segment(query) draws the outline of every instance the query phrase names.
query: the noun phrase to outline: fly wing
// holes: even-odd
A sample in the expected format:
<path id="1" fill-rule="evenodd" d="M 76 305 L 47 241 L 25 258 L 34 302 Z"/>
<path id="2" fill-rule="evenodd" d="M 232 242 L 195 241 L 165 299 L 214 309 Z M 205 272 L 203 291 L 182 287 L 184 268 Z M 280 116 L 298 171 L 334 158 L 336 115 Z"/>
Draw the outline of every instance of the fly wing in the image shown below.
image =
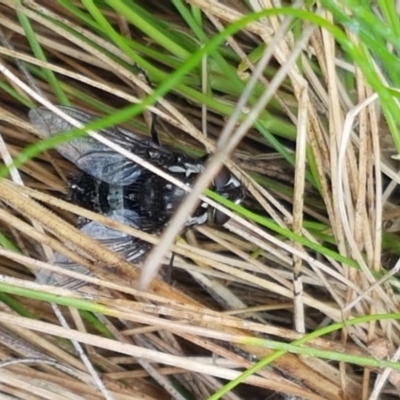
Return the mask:
<path id="1" fill-rule="evenodd" d="M 58 152 L 74 164 L 80 169 L 90 175 L 109 184 L 125 186 L 129 185 L 135 182 L 141 174 L 141 166 L 127 159 L 122 155 L 110 149 L 101 143 L 87 135 L 78 138 L 70 139 L 57 147 Z M 39 107 L 29 112 L 29 118 L 33 126 L 44 135 L 47 137 L 56 135 L 62 132 L 66 132 L 75 128 L 70 124 L 51 111 L 44 107 Z M 130 132 L 116 128 L 109 128 L 99 131 L 101 134 L 123 146 L 135 149 L 135 153 L 139 155 L 146 154 L 149 143 L 138 136 Z M 59 106 L 62 111 L 84 124 L 88 123 L 95 118 L 91 115 L 71 107 Z"/>
<path id="2" fill-rule="evenodd" d="M 127 261 L 131 261 L 137 263 L 141 261 L 151 246 L 149 243 L 140 240 L 118 231 L 112 229 L 102 224 L 95 221 L 90 221 L 79 230 L 94 239 L 107 248 L 122 255 Z M 45 270 L 41 270 L 37 275 L 36 280 L 40 283 L 77 289 L 82 286 L 82 282 L 80 282 L 65 276 L 52 274 Z M 126 209 L 120 209 L 112 212 L 108 215 L 110 219 L 135 228 L 140 228 L 140 218 L 136 212 Z M 55 253 L 55 264 L 72 271 L 87 275 L 93 275 L 89 270 L 84 267 L 73 262 L 60 253 Z"/>
<path id="3" fill-rule="evenodd" d="M 150 246 L 148 243 L 132 237 L 119 231 L 115 230 L 95 221 L 90 221 L 79 230 L 97 241 L 106 247 L 122 255 L 129 261 L 140 261 L 143 255 L 146 253 Z M 127 209 L 117 209 L 108 214 L 109 218 L 120 223 L 133 227 L 137 229 L 141 229 L 141 218 L 135 211 Z"/>

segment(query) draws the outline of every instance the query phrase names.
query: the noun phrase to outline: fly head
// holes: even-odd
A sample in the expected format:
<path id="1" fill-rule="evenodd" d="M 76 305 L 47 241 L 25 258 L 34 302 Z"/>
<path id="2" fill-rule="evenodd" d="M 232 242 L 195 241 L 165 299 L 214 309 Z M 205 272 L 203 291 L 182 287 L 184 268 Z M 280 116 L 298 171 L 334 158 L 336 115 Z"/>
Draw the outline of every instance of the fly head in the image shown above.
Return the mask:
<path id="1" fill-rule="evenodd" d="M 214 178 L 213 183 L 212 190 L 223 197 L 231 201 L 236 204 L 240 204 L 243 200 L 245 196 L 245 190 L 243 186 L 239 180 L 224 166 Z M 217 225 L 221 226 L 225 224 L 229 219 L 227 215 L 222 212 L 218 210 L 213 208 L 212 211 L 212 221 Z"/>

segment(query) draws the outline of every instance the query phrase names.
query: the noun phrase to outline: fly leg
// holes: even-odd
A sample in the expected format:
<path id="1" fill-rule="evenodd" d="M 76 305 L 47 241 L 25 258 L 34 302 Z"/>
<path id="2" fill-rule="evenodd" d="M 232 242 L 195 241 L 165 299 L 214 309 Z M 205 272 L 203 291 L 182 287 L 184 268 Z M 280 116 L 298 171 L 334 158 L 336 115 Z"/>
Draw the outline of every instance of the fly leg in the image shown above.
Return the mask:
<path id="1" fill-rule="evenodd" d="M 157 122 L 157 115 L 153 113 L 150 111 L 146 110 L 143 114 L 146 122 L 149 128 L 151 137 L 153 142 L 154 143 L 159 146 L 160 146 L 160 141 L 158 133 L 156 128 Z M 151 82 L 146 72 L 142 69 L 141 70 L 138 74 L 138 77 L 149 86 L 152 87 Z M 148 94 L 144 92 L 144 91 L 138 88 L 138 97 L 142 99 Z"/>

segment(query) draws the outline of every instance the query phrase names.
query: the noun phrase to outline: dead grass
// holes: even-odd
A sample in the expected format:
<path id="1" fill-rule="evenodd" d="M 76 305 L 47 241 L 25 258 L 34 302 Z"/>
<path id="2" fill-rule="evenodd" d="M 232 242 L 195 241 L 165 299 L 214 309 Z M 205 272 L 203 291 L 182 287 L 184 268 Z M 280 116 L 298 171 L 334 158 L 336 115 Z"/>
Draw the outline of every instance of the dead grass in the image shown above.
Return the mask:
<path id="1" fill-rule="evenodd" d="M 389 192 L 398 183 L 397 166 L 389 156 L 396 153 L 378 101 L 363 72 L 344 55 L 332 34 L 306 23 L 296 29 L 287 16 L 275 15 L 249 24 L 210 57 L 205 72 L 196 67 L 150 110 L 160 115 L 162 143 L 198 155 L 210 150 L 214 155 L 194 195 L 194 201 L 223 162 L 244 182 L 248 192 L 244 207 L 221 229 L 201 225 L 171 245 L 191 205 L 185 202 L 161 238 L 113 222 L 63 201 L 69 176 L 77 171 L 54 151 L 39 152 L 0 184 L 2 247 L 0 251 L 0 392 L 4 398 L 39 399 L 98 399 L 207 399 L 246 369 L 254 368 L 237 388 L 224 394 L 224 399 L 301 398 L 314 399 L 397 399 L 398 363 L 385 370 L 387 358 L 396 361 L 400 327 L 397 317 L 396 268 L 388 272 L 382 254 L 397 257 L 393 245 L 382 246 L 382 222 L 395 230 L 399 210 Z M 59 86 L 74 107 L 101 115 L 138 101 L 152 89 L 135 74 L 130 57 L 97 28 L 84 23 L 56 2 L 25 2 L 26 7 L 0 0 L 0 28 L 12 48 L 0 47 L 1 64 L 26 83 L 14 59 L 24 61 L 40 90 L 55 104 L 61 101 L 42 69 L 54 70 Z M 110 8 L 104 14 L 118 32 L 138 45 L 132 50 L 149 62 L 149 76 L 157 89 L 167 80 L 163 74 L 179 67 L 200 43 L 171 3 L 146 2 L 146 8 L 178 38 L 177 49 L 165 50 L 155 36 L 149 36 Z M 6 74 L 0 78 L 2 155 L 15 158 L 28 146 L 38 141 L 37 134 L 27 120 L 27 109 L 35 104 Z M 77 214 L 112 226 L 156 245 L 141 269 L 81 233 L 74 226 Z M 203 30 L 209 37 L 247 12 L 235 2 L 189 1 L 203 12 Z M 32 273 L 45 270 L 86 283 L 78 289 L 36 284 Z M 49 63 L 34 58 L 15 10 L 28 16 Z M 145 285 L 172 251 L 176 254 L 171 282 L 153 278 L 146 291 L 136 290 L 138 280 Z M 52 265 L 55 251 L 64 254 L 93 273 L 96 278 Z M 245 85 L 252 76 L 256 87 L 249 100 L 217 59 L 221 56 Z M 123 125 L 142 134 L 147 134 L 145 119 L 140 117 Z M 63 17 L 78 36 L 62 29 Z M 288 343 L 303 339 L 307 346 L 289 347 Z M 359 41 L 350 31 L 345 31 L 348 41 Z M 268 66 L 257 70 L 262 61 Z M 331 15 L 320 12 L 328 21 Z"/>

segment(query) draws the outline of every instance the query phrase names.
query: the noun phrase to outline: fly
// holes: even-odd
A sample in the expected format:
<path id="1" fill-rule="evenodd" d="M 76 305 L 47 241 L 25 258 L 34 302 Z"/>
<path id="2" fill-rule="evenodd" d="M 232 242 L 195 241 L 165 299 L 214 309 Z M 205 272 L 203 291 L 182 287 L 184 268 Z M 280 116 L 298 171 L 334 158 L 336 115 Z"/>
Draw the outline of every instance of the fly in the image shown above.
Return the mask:
<path id="1" fill-rule="evenodd" d="M 71 180 L 71 200 L 74 204 L 109 217 L 114 220 L 149 233 L 159 233 L 167 223 L 178 207 L 185 195 L 185 191 L 111 149 L 89 136 L 84 136 L 67 141 L 57 147 L 58 152 L 78 167 L 82 172 Z M 195 158 L 166 148 L 119 127 L 114 127 L 98 131 L 105 137 L 120 145 L 178 179 L 186 185 L 191 185 L 196 178 L 204 169 L 205 158 Z M 129 261 L 140 262 L 151 246 L 147 243 L 127 236 L 94 221 L 82 220 L 79 228 L 90 236 L 111 248 L 123 253 Z M 39 107 L 29 112 L 29 118 L 33 126 L 47 136 L 51 136 L 73 129 L 73 126 L 45 107 Z M 238 204 L 244 197 L 244 189 L 237 179 L 224 166 L 214 180 L 210 189 Z M 202 202 L 186 222 L 186 227 L 206 223 L 210 218 L 208 203 Z M 95 117 L 72 107 L 58 106 L 62 111 L 84 124 L 91 122 Z M 212 210 L 211 217 L 214 223 L 222 226 L 228 218 L 218 210 Z"/>

